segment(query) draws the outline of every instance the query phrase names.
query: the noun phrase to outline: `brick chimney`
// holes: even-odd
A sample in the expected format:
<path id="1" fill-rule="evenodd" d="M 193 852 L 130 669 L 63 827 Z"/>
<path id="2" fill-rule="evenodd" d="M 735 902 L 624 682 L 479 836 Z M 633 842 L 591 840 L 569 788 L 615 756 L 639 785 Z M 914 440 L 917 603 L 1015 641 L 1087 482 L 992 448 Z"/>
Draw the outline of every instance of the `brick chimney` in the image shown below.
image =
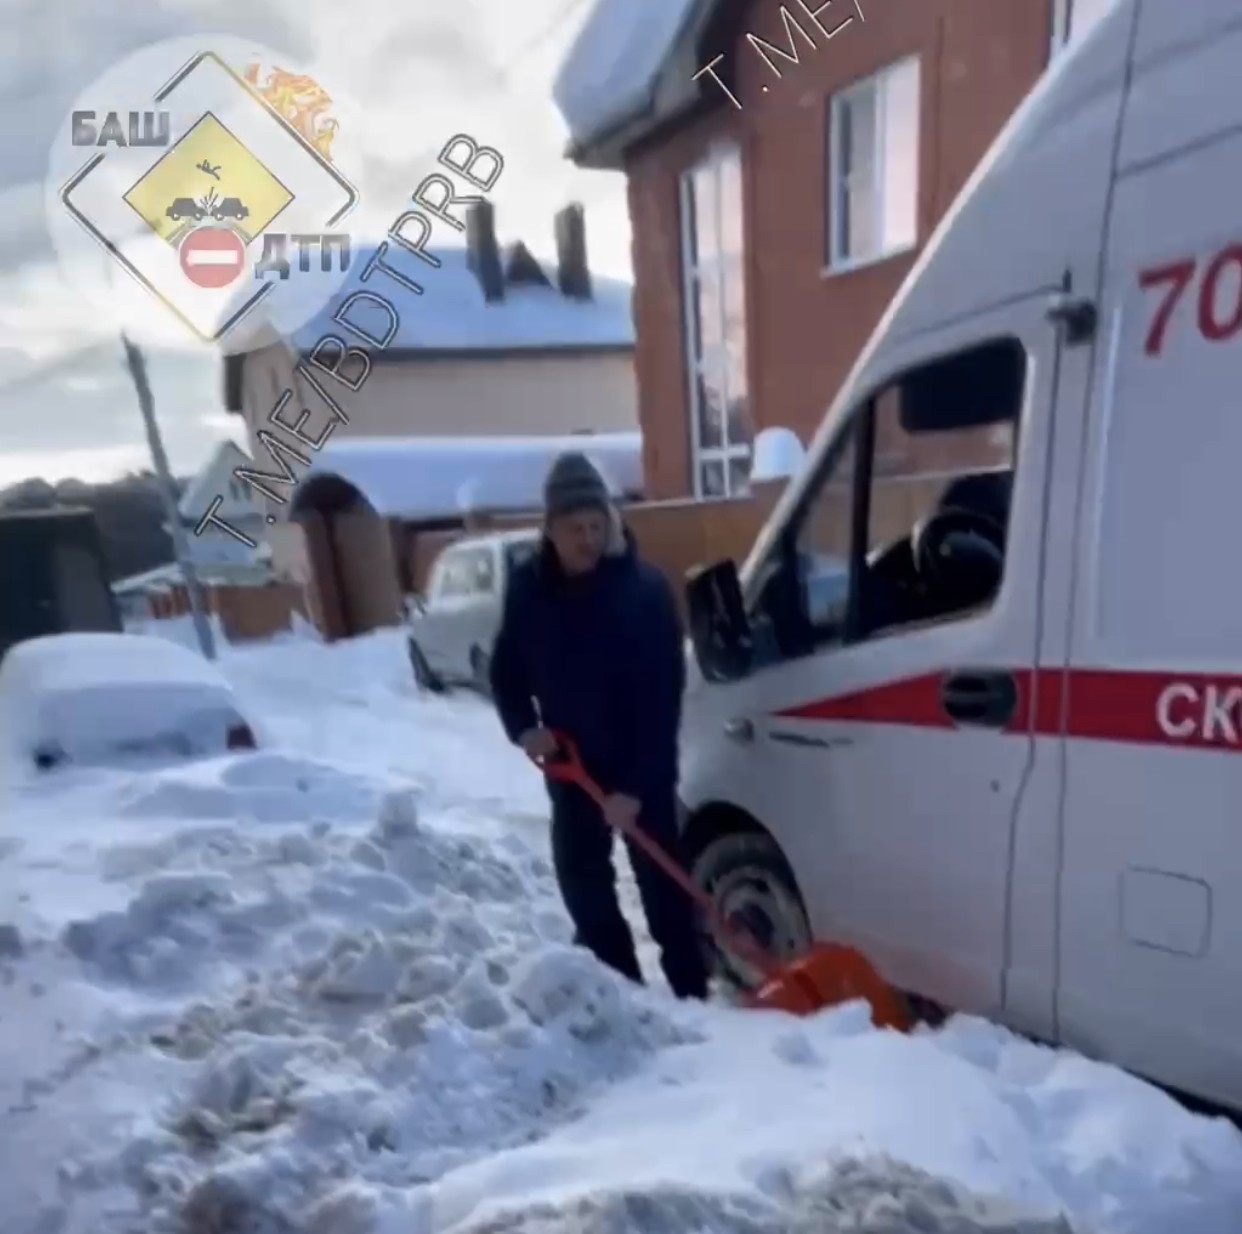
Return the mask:
<path id="1" fill-rule="evenodd" d="M 477 278 L 488 303 L 501 302 L 504 298 L 504 274 L 495 229 L 494 207 L 490 201 L 484 200 L 473 205 L 467 213 L 466 226 L 467 264 Z"/>
<path id="2" fill-rule="evenodd" d="M 586 247 L 584 210 L 580 203 L 571 203 L 556 214 L 554 222 L 558 267 L 558 283 L 561 293 L 567 297 L 580 300 L 591 300 L 592 290 Z"/>

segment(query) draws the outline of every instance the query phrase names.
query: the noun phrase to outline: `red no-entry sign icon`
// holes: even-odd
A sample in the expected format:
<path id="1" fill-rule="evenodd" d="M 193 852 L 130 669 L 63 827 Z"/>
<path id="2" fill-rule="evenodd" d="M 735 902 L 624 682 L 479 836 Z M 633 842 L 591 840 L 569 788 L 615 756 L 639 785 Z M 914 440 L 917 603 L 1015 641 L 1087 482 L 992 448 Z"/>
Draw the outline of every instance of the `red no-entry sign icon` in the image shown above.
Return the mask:
<path id="1" fill-rule="evenodd" d="M 179 255 L 182 270 L 193 283 L 204 288 L 222 288 L 233 282 L 243 271 L 245 264 L 245 246 L 241 237 L 229 228 L 204 226 L 195 229 L 184 238 L 180 246 Z"/>

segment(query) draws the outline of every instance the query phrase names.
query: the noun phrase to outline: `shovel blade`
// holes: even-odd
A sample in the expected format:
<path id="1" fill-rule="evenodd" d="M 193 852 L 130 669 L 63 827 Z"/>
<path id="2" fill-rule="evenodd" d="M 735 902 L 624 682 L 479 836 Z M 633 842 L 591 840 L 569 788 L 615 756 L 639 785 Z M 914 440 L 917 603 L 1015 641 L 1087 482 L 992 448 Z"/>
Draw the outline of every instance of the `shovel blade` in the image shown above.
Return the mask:
<path id="1" fill-rule="evenodd" d="M 818 944 L 786 966 L 750 996 L 748 1006 L 784 1011 L 796 1015 L 807 1015 L 857 999 L 864 999 L 870 1005 L 872 1021 L 877 1027 L 908 1031 L 912 1025 L 912 1018 L 902 996 L 889 986 L 861 952 L 839 944 Z"/>

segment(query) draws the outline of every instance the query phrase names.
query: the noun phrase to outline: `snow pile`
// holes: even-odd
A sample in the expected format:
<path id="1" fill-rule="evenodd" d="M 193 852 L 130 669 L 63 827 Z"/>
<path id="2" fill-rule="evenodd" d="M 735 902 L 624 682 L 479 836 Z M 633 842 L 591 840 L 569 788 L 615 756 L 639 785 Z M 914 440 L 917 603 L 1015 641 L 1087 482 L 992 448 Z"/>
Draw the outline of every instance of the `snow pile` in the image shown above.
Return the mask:
<path id="1" fill-rule="evenodd" d="M 441 697 L 421 696 L 413 680 L 403 628 L 397 627 L 326 647 L 295 643 L 232 649 L 222 666 L 246 708 L 260 714 L 270 740 L 378 782 L 415 785 L 426 812 L 440 821 L 491 832 L 518 831 L 542 839 L 546 833 L 547 797 L 524 755 L 506 743 L 494 711 L 471 694 Z"/>
<path id="2" fill-rule="evenodd" d="M 142 1195 L 145 1230 L 173 1230 L 190 1215 L 242 1205 L 251 1215 L 308 1213 L 342 1175 L 388 1187 L 409 1187 L 570 1118 L 598 1086 L 630 1073 L 658 1048 L 691 1038 L 690 1029 L 676 1028 L 653 997 L 631 989 L 579 950 L 565 947 L 565 926 L 557 914 L 537 909 L 551 897 L 548 865 L 519 840 L 495 847 L 420 826 L 412 792 L 396 792 L 384 802 L 379 823 L 366 834 L 295 833 L 226 847 L 201 843 L 194 872 L 186 848 L 168 851 L 170 868 L 145 878 L 124 911 L 105 913 L 68 925 L 63 940 L 97 981 L 123 982 L 148 993 L 211 989 L 175 1016 L 149 1022 L 146 1044 L 177 1063 L 174 1095 L 117 1159 L 111 1146 L 79 1165 L 74 1176 L 94 1187 L 127 1183 Z"/>
<path id="3" fill-rule="evenodd" d="M 1235 1234 L 1242 1226 L 1242 1137 L 1228 1122 L 1194 1116 L 1143 1082 L 966 1017 L 908 1037 L 873 1031 L 856 1005 L 806 1020 L 671 1002 L 658 988 L 634 989 L 571 946 L 546 856 L 542 787 L 478 699 L 421 697 L 412 687 L 398 630 L 345 645 L 296 644 L 229 651 L 220 666 L 283 741 L 282 748 L 144 775 L 103 771 L 22 797 L 0 836 L 0 957 L 0 1094 L 6 1230 L 19 1234 L 848 1234 Z"/>
<path id="4" fill-rule="evenodd" d="M 860 1160 L 848 1158 L 819 1165 L 798 1175 L 776 1171 L 769 1181 L 769 1194 L 732 1193 L 668 1183 L 642 1188 L 625 1188 L 533 1203 L 451 1227 L 456 1234 L 667 1234 L 674 1232 L 724 1234 L 1077 1234 L 1065 1218 L 1023 1215 L 1002 1199 L 984 1199 L 891 1158 L 877 1157 Z M 442 1225 L 412 1225 L 391 1214 L 379 1224 L 340 1227 L 390 1234 L 448 1228 Z M 356 1192 L 349 1195 L 356 1215 L 361 1206 Z M 349 1211 L 339 1204 L 332 1212 Z"/>
<path id="5" fill-rule="evenodd" d="M 121 818 L 176 817 L 185 820 L 231 819 L 241 823 L 315 823 L 348 821 L 373 815 L 383 791 L 375 781 L 312 759 L 294 757 L 278 752 L 260 752 L 225 761 L 192 764 L 121 784 L 115 794 L 113 810 Z"/>
<path id="6" fill-rule="evenodd" d="M 963 1017 L 941 1032 L 904 1037 L 870 1030 L 857 1006 L 798 1023 L 753 1013 L 713 1013 L 707 1041 L 666 1051 L 639 1074 L 613 1088 L 580 1120 L 531 1145 L 489 1158 L 428 1187 L 408 1212 L 423 1215 L 428 1231 L 509 1229 L 500 1219 L 597 1199 L 659 1195 L 672 1189 L 734 1216 L 711 1229 L 796 1229 L 827 1200 L 842 1202 L 839 1229 L 921 1234 L 927 1231 L 1054 1231 L 1060 1214 L 1076 1234 L 1164 1234 L 1183 1225 L 1201 1234 L 1234 1231 L 1242 1210 L 1242 1181 L 1228 1178 L 1242 1160 L 1238 1132 L 1226 1122 L 1196 1119 L 1153 1088 L 1110 1069 L 1021 1041 L 992 1026 Z M 863 1183 L 844 1194 L 824 1189 L 825 1171 L 844 1167 Z M 960 1189 L 983 1198 L 984 1219 Z"/>

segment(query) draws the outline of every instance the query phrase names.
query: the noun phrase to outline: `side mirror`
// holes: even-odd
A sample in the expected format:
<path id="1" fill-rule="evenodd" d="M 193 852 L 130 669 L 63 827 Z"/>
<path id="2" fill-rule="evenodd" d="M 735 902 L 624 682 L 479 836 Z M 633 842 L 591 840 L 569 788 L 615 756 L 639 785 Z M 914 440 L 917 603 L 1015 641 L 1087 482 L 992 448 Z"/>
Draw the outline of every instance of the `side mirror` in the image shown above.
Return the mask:
<path id="1" fill-rule="evenodd" d="M 754 658 L 754 639 L 745 610 L 737 568 L 733 561 L 726 560 L 707 567 L 695 568 L 687 573 L 686 593 L 691 637 L 699 667 L 707 679 L 714 682 L 726 682 L 740 679 L 750 672 Z"/>

